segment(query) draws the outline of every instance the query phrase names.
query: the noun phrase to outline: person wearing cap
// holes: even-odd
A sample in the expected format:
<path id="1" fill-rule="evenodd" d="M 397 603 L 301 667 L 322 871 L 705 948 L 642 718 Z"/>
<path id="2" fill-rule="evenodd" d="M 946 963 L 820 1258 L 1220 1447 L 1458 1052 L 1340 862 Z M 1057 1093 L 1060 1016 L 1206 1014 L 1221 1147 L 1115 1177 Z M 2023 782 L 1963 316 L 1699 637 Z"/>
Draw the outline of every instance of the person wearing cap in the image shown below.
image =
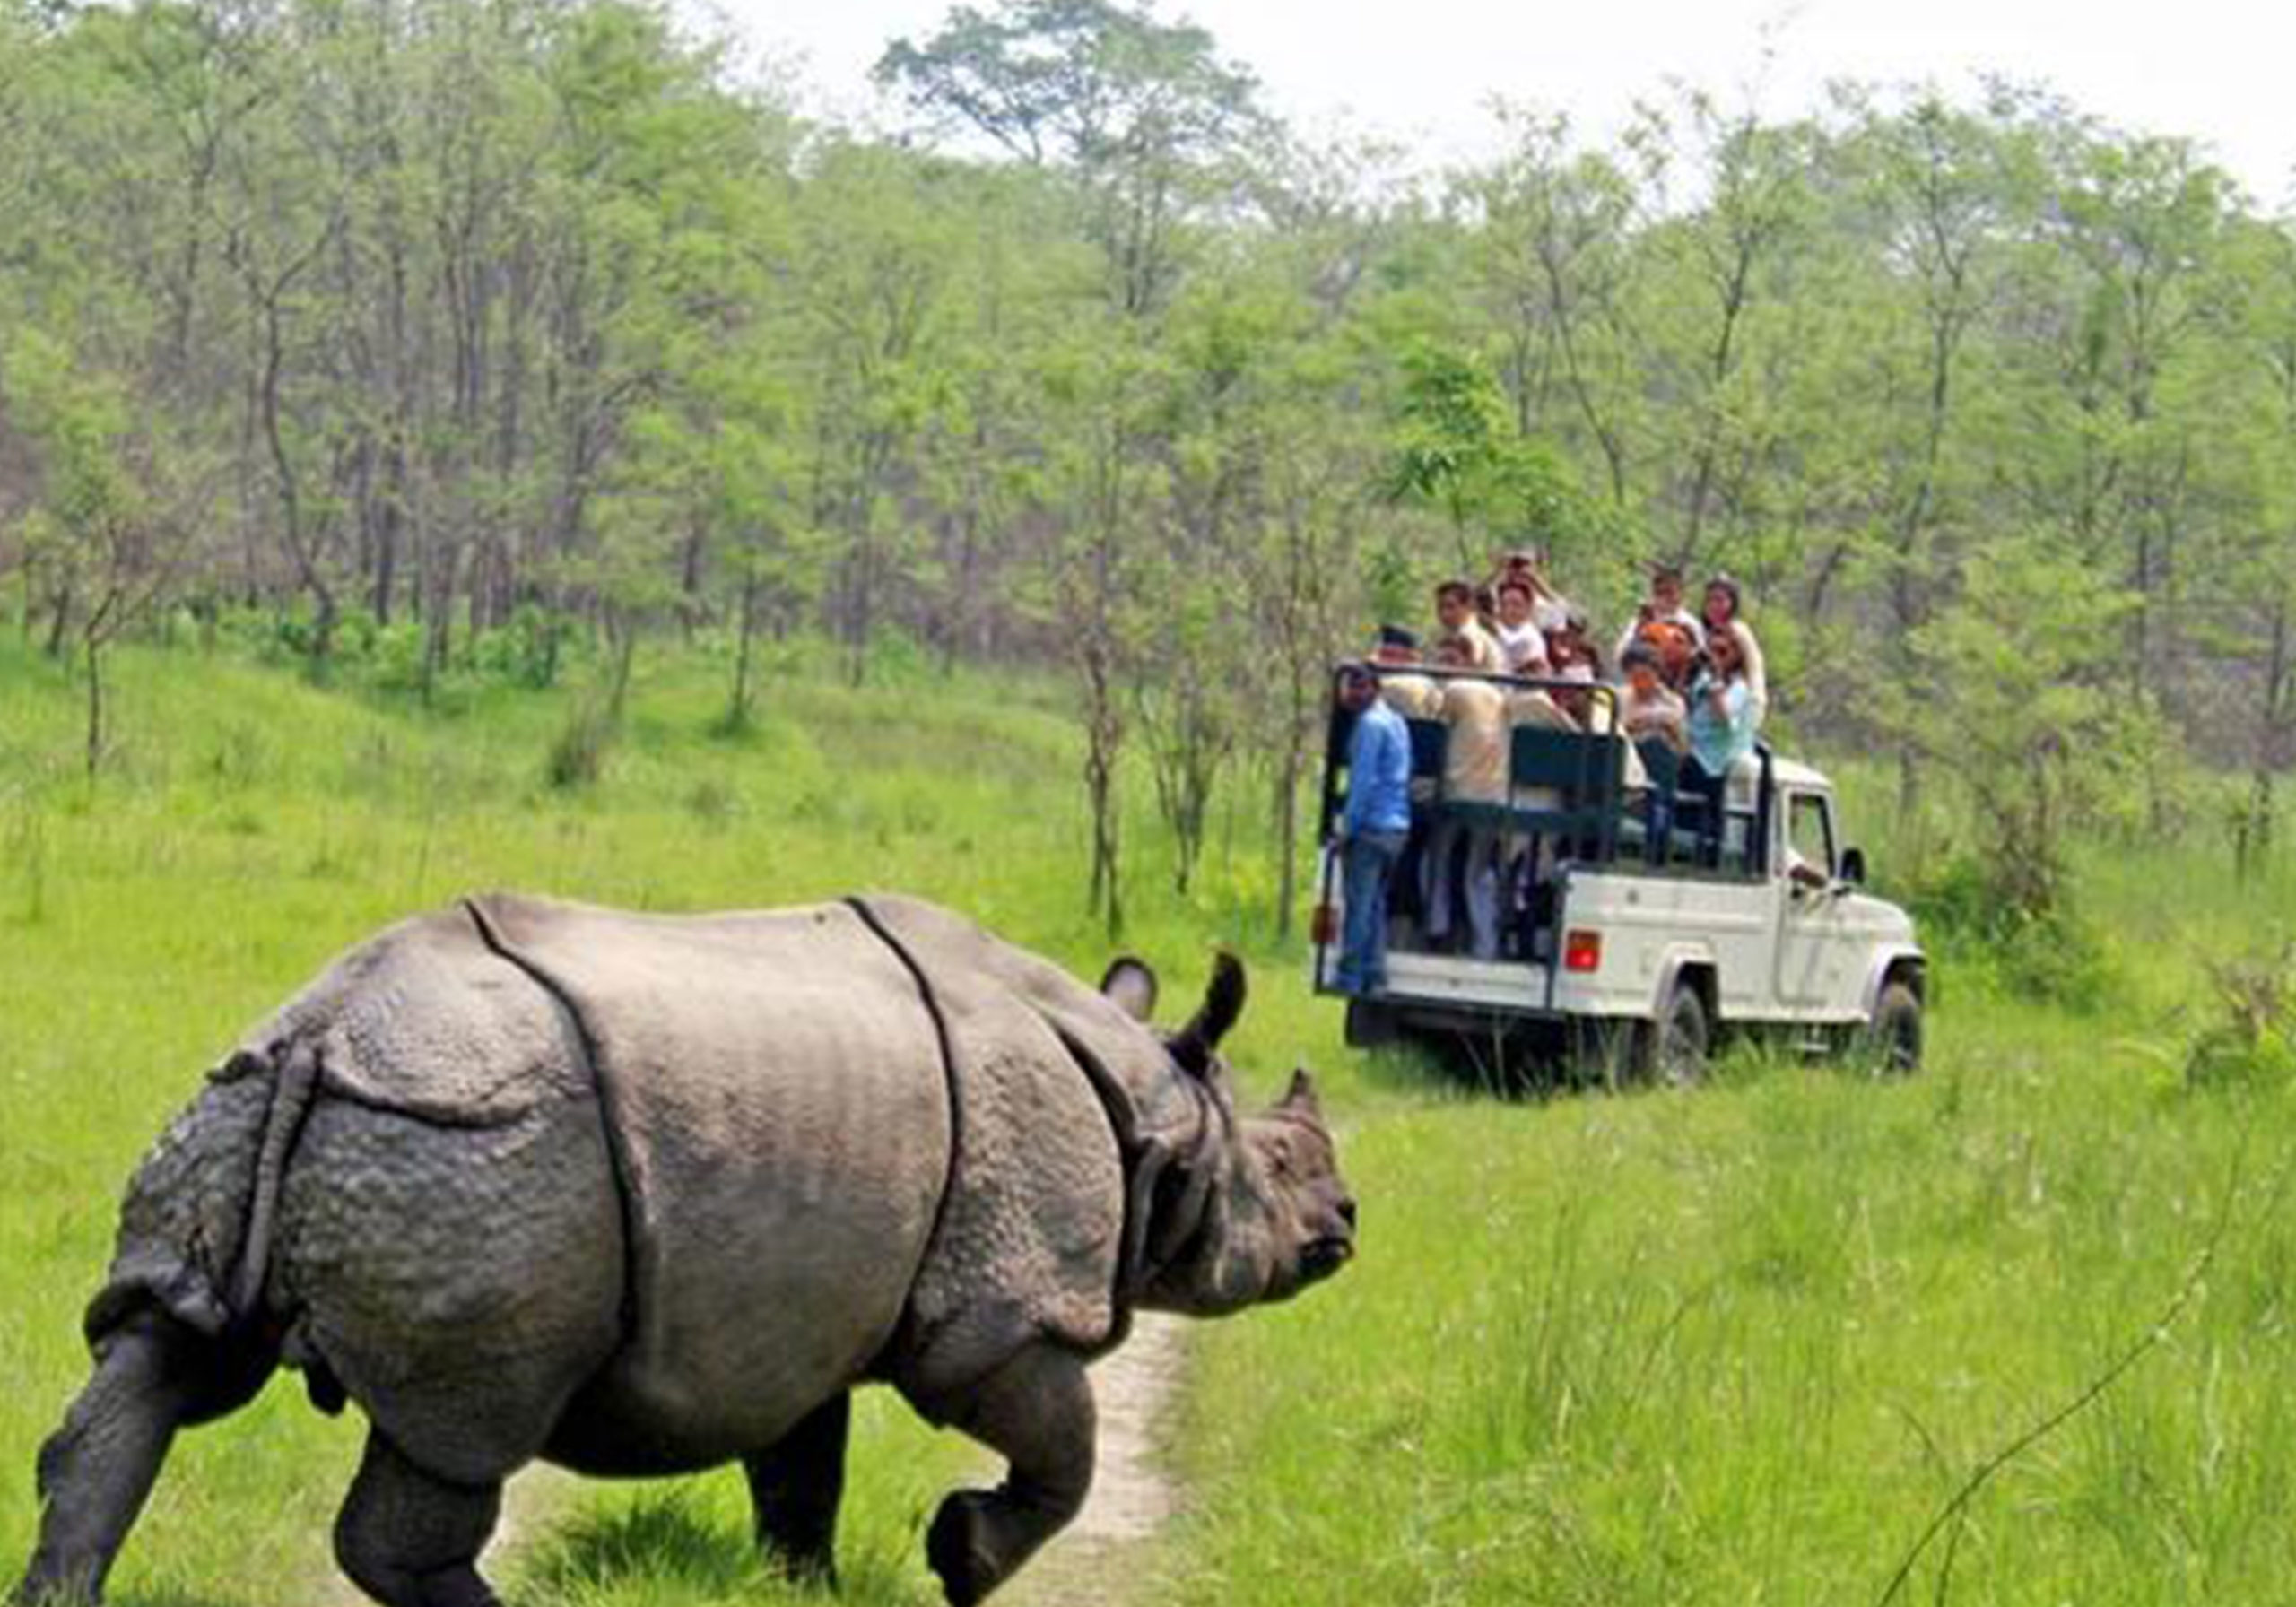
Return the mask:
<path id="1" fill-rule="evenodd" d="M 1382 699 L 1406 720 L 1440 718 L 1441 692 L 1439 684 L 1427 675 L 1410 673 L 1420 665 L 1420 638 L 1407 628 L 1390 624 L 1380 626 L 1373 653 Z"/>
<path id="2" fill-rule="evenodd" d="M 1410 830 L 1411 744 L 1403 718 L 1381 698 L 1379 677 L 1370 665 L 1357 659 L 1340 667 L 1336 696 L 1341 708 L 1355 718 L 1349 742 L 1347 796 L 1336 828 L 1345 908 L 1341 954 L 1334 979 L 1342 992 L 1361 996 L 1384 989 L 1388 890 Z"/>
<path id="3" fill-rule="evenodd" d="M 1684 578 L 1682 567 L 1670 563 L 1652 564 L 1649 574 L 1649 595 L 1638 607 L 1634 616 L 1617 642 L 1613 658 L 1622 662 L 1627 647 L 1647 632 L 1656 645 L 1661 645 L 1669 627 L 1687 633 L 1694 647 L 1702 650 L 1706 642 L 1706 632 L 1699 619 L 1684 606 Z"/>
<path id="4" fill-rule="evenodd" d="M 1718 573 L 1706 582 L 1702 598 L 1702 622 L 1709 637 L 1726 630 L 1735 635 L 1750 698 L 1758 725 L 1767 711 L 1768 700 L 1766 669 L 1759 641 L 1744 615 L 1744 595 L 1739 583 L 1726 573 Z"/>

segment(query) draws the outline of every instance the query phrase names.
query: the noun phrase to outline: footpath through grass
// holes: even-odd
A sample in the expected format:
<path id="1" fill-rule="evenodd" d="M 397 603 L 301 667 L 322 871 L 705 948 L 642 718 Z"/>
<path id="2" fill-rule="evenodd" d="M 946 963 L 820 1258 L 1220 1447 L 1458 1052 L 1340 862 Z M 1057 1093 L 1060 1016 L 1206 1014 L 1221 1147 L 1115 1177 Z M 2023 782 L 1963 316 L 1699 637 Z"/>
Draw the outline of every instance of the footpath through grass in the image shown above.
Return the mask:
<path id="1" fill-rule="evenodd" d="M 1909 1544 L 1976 1466 L 2140 1341 L 2214 1244 L 2188 1308 L 2114 1391 L 2005 1470 L 1927 1553 L 1903 1600 L 2037 1603 L 2296 1600 L 2296 1353 L 2289 1332 L 2296 1114 L 2275 1090 L 2185 1092 L 2175 1055 L 2199 1019 L 2196 960 L 2287 928 L 2293 889 L 2239 895 L 2205 856 L 2160 849 L 2093 867 L 2083 887 L 2133 988 L 2112 1014 L 2074 1019 L 1944 989 L 1927 1074 L 1900 1085 L 1742 1058 L 1706 1090 L 1498 1106 L 1432 1081 L 1408 1058 L 1360 1063 L 1266 931 L 1268 877 L 1253 821 L 1222 830 L 1194 900 L 1156 896 L 1163 854 L 1135 807 L 1135 945 L 1165 969 L 1179 1012 L 1219 941 L 1256 960 L 1254 1001 L 1234 1049 L 1257 1097 L 1303 1060 L 1323 1073 L 1364 1212 L 1364 1255 L 1341 1281 L 1290 1307 L 1198 1329 L 1171 1453 L 1190 1504 L 1162 1558 L 1161 1595 L 1186 1603 L 1850 1603 L 1875 1601 Z M 1070 729 L 1038 691 L 973 676 L 854 692 L 799 676 L 777 680 L 753 733 L 715 739 L 716 667 L 695 659 L 651 666 L 595 786 L 560 792 L 543 779 L 574 698 L 497 691 L 433 715 L 195 653 L 120 656 L 117 760 L 91 795 L 76 776 L 76 689 L 10 643 L 0 655 L 0 1575 L 30 1547 L 33 1449 L 85 1372 L 77 1316 L 108 1255 L 117 1190 L 217 1052 L 343 947 L 404 913 L 494 885 L 665 909 L 770 903 L 891 886 L 943 899 L 1092 975 L 1108 948 L 1079 906 L 1084 842 Z M 361 1429 L 317 1416 L 285 1378 L 251 1412 L 183 1439 L 115 1583 L 129 1607 L 237 1607 L 313 1597 Z M 755 1573 L 737 1476 L 671 1485 L 587 1487 L 528 1544 L 516 1599 L 639 1607 L 794 1600 Z M 919 1556 L 922 1521 L 972 1453 L 876 1395 L 864 1412 L 846 1534 L 847 1599 L 880 1607 L 937 1600 Z"/>

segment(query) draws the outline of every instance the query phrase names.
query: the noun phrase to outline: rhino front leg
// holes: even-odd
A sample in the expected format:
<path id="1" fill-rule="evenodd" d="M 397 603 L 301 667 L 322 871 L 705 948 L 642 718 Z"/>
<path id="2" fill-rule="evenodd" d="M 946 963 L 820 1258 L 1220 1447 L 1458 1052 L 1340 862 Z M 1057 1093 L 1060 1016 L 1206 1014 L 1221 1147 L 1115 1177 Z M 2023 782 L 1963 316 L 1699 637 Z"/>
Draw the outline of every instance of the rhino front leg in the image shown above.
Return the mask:
<path id="1" fill-rule="evenodd" d="M 1010 1577 L 1081 1509 L 1091 1484 L 1095 1457 L 1095 1407 L 1083 1360 L 1072 1352 L 1042 1343 L 1025 1350 L 988 1377 L 954 1420 L 956 1427 L 1008 1458 L 1008 1479 L 995 1491 L 960 1490 L 944 1499 L 927 1533 L 927 1558 L 953 1607 L 971 1607 Z"/>
<path id="2" fill-rule="evenodd" d="M 743 1459 L 755 1510 L 756 1532 L 760 1544 L 773 1552 L 793 1578 L 829 1585 L 835 1583 L 834 1541 L 843 1487 L 851 1407 L 851 1393 L 843 1391 L 813 1411 L 774 1446 Z"/>
<path id="3" fill-rule="evenodd" d="M 465 1485 L 441 1479 L 409 1461 L 378 1431 L 370 1429 L 361 1466 L 336 1522 L 335 1539 L 336 1558 L 344 1573 L 366 1594 L 387 1607 L 500 1607 L 499 1600 L 474 1566 L 500 1516 L 501 1484 Z"/>
<path id="4" fill-rule="evenodd" d="M 116 1555 L 140 1513 L 195 1393 L 184 1351 L 198 1341 L 156 1314 L 140 1320 L 110 1337 L 93 1377 L 39 1455 L 36 1479 L 41 1507 L 39 1538 L 30 1564 L 13 1599 L 26 1603 L 97 1601 Z"/>

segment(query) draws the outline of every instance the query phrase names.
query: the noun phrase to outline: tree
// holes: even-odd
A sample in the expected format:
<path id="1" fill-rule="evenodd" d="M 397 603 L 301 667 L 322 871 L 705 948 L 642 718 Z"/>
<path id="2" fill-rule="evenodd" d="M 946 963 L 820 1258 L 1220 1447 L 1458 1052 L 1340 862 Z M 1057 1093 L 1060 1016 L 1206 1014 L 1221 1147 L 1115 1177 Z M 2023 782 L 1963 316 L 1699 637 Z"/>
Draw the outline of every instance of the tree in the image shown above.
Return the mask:
<path id="1" fill-rule="evenodd" d="M 30 563 L 47 573 L 57 604 L 49 650 L 60 656 L 68 639 L 86 681 L 83 769 L 91 782 L 100 768 L 108 741 L 105 656 L 109 647 L 152 610 L 165 592 L 187 543 L 169 520 L 188 502 L 168 443 L 132 430 L 126 388 L 109 377 L 79 369 L 68 346 L 39 332 L 22 332 L 0 381 L 13 415 L 34 447 L 39 491 L 26 540 Z"/>
<path id="2" fill-rule="evenodd" d="M 1085 788 L 1093 822 L 1088 899 L 1115 935 L 1123 925 L 1118 773 L 1127 730 L 1123 704 L 1140 635 L 1132 585 L 1152 521 L 1146 502 L 1162 478 L 1155 465 L 1154 390 L 1167 367 L 1159 348 L 1162 320 L 1188 256 L 1187 229 L 1227 201 L 1234 165 L 1266 126 L 1250 74 L 1221 60 L 1207 31 L 1098 0 L 1005 0 L 993 14 L 960 5 L 923 45 L 897 39 L 877 65 L 877 77 L 944 126 L 971 130 L 1032 166 L 1060 162 L 1083 209 L 1083 231 L 1100 255 L 1101 316 L 1080 324 L 1099 350 L 1060 360 L 1079 406 L 1074 447 L 1055 457 L 1079 524 L 1051 548 L 1052 585 L 1082 691 L 1086 736 Z"/>
<path id="3" fill-rule="evenodd" d="M 1914 647 L 1921 677 L 1912 718 L 1929 755 L 1950 764 L 1975 805 L 1981 871 L 2000 908 L 2016 919 L 2052 919 L 2064 899 L 2067 844 L 2132 796 L 2160 733 L 2151 701 L 2114 675 L 2115 661 L 2097 649 L 2124 633 L 2142 600 L 2054 545 L 2045 534 L 2002 541 L 1970 557 L 1960 594 L 1918 632 Z"/>
<path id="4" fill-rule="evenodd" d="M 1506 158 L 1464 178 L 1461 193 L 1478 216 L 1476 266 L 1503 343 L 1502 380 L 1513 402 L 1517 435 L 1576 433 L 1591 446 L 1602 466 L 1601 483 L 1620 510 L 1629 506 L 1639 335 L 1633 323 L 1634 280 L 1640 265 L 1631 245 L 1641 219 L 1637 176 L 1608 154 L 1571 151 L 1568 118 L 1502 104 L 1498 117 L 1514 143 Z"/>

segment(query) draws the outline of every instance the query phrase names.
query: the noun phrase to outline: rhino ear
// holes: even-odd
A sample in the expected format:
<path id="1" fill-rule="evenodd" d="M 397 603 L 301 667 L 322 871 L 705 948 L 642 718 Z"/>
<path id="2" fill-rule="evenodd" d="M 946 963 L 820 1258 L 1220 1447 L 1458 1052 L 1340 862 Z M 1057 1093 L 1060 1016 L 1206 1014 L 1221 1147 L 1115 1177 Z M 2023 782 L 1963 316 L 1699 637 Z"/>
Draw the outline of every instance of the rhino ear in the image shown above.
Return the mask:
<path id="1" fill-rule="evenodd" d="M 1145 961 L 1127 954 L 1111 961 L 1101 980 L 1100 992 L 1125 1011 L 1134 1021 L 1145 1023 L 1152 1018 L 1160 990 L 1155 972 Z"/>
<path id="2" fill-rule="evenodd" d="M 1287 1093 L 1281 1103 L 1283 1108 L 1298 1110 L 1312 1116 L 1320 1116 L 1321 1109 L 1311 1073 L 1304 1067 L 1295 1068 Z"/>
<path id="3" fill-rule="evenodd" d="M 1170 1047 L 1175 1060 L 1189 1071 L 1201 1074 L 1208 1069 L 1217 1047 L 1239 1017 L 1247 996 L 1246 973 L 1241 963 L 1231 951 L 1219 952 L 1203 1005 L 1184 1029 L 1171 1040 Z"/>

